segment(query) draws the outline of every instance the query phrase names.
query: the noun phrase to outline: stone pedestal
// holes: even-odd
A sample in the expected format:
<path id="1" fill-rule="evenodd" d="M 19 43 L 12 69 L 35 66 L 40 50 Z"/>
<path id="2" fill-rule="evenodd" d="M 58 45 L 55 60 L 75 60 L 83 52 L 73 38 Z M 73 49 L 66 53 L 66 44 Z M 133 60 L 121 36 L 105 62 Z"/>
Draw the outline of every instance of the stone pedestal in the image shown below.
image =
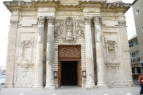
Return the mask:
<path id="1" fill-rule="evenodd" d="M 37 40 L 36 53 L 36 57 L 35 72 L 35 80 L 34 87 L 42 88 L 43 84 L 43 59 L 44 55 L 43 57 L 44 53 L 44 26 L 45 18 L 43 17 L 39 17 L 38 22 L 38 29 Z"/>
<path id="2" fill-rule="evenodd" d="M 94 76 L 94 67 L 93 52 L 92 38 L 91 29 L 91 18 L 90 17 L 86 17 L 85 20 L 85 39 L 86 43 L 85 41 L 86 45 L 86 48 L 85 46 L 86 52 L 86 87 L 87 89 L 94 88 L 95 87 Z"/>
<path id="3" fill-rule="evenodd" d="M 96 16 L 98 17 L 94 17 L 94 21 L 95 31 L 95 39 L 96 51 L 96 55 L 97 69 L 97 82 L 98 80 L 97 85 L 99 87 L 106 87 L 104 77 L 104 50 L 102 40 L 102 33 L 101 28 L 100 17 Z"/>
<path id="4" fill-rule="evenodd" d="M 55 89 L 54 79 L 53 74 L 52 65 L 53 67 L 54 57 L 54 18 L 47 18 L 48 20 L 47 19 L 48 24 L 47 39 L 47 45 L 46 49 L 47 47 L 46 52 L 46 87 L 44 88 L 49 89 Z"/>

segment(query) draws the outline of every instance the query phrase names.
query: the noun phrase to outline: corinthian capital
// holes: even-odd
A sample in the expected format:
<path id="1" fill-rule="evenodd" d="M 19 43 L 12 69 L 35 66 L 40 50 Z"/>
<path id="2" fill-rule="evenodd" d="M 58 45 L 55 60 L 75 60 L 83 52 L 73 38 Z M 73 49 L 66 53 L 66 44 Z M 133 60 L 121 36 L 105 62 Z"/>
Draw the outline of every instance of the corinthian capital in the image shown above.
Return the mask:
<path id="1" fill-rule="evenodd" d="M 55 20 L 55 17 L 46 16 L 48 17 L 46 17 L 47 19 L 49 24 L 54 24 Z"/>
<path id="2" fill-rule="evenodd" d="M 94 23 L 98 23 L 101 24 L 101 17 L 99 16 L 95 16 L 93 17 L 94 19 Z"/>
<path id="3" fill-rule="evenodd" d="M 118 21 L 119 26 L 125 27 L 126 25 L 126 21 Z"/>
<path id="4" fill-rule="evenodd" d="M 11 19 L 10 21 L 11 25 L 17 26 L 18 24 L 18 20 L 15 20 Z"/>
<path id="5" fill-rule="evenodd" d="M 39 18 L 38 16 L 38 24 L 40 25 L 44 25 L 45 19 L 45 17 L 44 16 L 40 16 Z"/>
<path id="6" fill-rule="evenodd" d="M 85 24 L 91 24 L 92 17 L 88 16 L 86 16 L 85 18 L 84 16 Z"/>

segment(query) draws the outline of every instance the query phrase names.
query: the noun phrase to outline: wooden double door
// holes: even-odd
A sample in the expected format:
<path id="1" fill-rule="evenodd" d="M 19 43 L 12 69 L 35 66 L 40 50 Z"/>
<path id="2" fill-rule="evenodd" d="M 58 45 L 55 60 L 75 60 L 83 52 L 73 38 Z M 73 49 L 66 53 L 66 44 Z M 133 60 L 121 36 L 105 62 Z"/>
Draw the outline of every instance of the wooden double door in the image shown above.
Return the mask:
<path id="1" fill-rule="evenodd" d="M 58 51 L 59 54 L 57 55 L 59 56 L 58 59 L 59 63 L 58 61 L 58 86 L 60 87 L 62 85 L 69 85 L 67 86 L 76 85 L 81 86 L 82 79 L 81 74 L 81 52 L 80 48 L 81 50 L 80 46 L 59 46 L 58 49 L 59 53 Z"/>

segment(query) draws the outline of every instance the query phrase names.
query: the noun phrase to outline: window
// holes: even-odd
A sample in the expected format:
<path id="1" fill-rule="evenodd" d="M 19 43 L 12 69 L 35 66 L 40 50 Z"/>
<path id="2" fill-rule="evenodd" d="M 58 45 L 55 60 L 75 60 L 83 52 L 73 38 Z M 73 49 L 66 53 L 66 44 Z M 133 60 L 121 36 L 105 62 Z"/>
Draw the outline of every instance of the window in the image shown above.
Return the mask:
<path id="1" fill-rule="evenodd" d="M 136 57 L 139 57 L 139 51 L 136 51 L 135 53 Z"/>
<path id="2" fill-rule="evenodd" d="M 143 33 L 143 25 L 141 28 L 141 32 Z"/>
<path id="3" fill-rule="evenodd" d="M 139 15 L 140 11 L 139 9 L 136 9 L 136 15 Z"/>
<path id="4" fill-rule="evenodd" d="M 130 48 L 136 46 L 134 45 L 138 45 L 138 43 L 137 39 L 135 39 L 129 42 L 129 46 Z"/>
<path id="5" fill-rule="evenodd" d="M 137 58 L 137 61 L 140 62 L 140 58 L 141 57 Z"/>
<path id="6" fill-rule="evenodd" d="M 141 73 L 141 71 L 139 67 L 137 67 L 137 73 Z"/>
<path id="7" fill-rule="evenodd" d="M 135 43 L 135 45 L 138 45 L 138 42 L 136 38 Z"/>
<path id="8" fill-rule="evenodd" d="M 133 67 L 132 69 L 132 73 L 135 73 L 135 69 Z"/>

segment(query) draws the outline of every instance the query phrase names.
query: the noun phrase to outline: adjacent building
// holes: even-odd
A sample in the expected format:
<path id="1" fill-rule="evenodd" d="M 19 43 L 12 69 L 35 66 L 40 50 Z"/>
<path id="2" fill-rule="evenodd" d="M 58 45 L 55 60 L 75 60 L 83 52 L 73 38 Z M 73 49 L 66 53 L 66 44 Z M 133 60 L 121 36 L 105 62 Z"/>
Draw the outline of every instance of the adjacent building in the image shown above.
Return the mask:
<path id="1" fill-rule="evenodd" d="M 130 53 L 132 66 L 133 79 L 137 80 L 139 75 L 139 74 L 143 72 L 143 19 L 142 21 L 143 15 L 143 8 L 142 3 L 143 5 L 143 0 L 135 0 L 133 4 L 133 9 L 135 21 L 136 31 L 137 36 L 136 36 L 129 40 Z"/>
<path id="2" fill-rule="evenodd" d="M 8 87 L 34 87 L 39 88 L 54 89 L 66 85 L 70 86 L 73 85 L 85 88 L 104 87 L 123 87 L 132 85 L 132 77 L 129 51 L 127 35 L 126 29 L 126 25 L 124 13 L 130 8 L 131 4 L 124 3 L 120 0 L 14 0 L 12 1 L 5 1 L 4 3 L 11 13 L 11 24 L 9 34 L 9 38 L 8 53 L 7 62 L 6 85 Z"/>
<path id="3" fill-rule="evenodd" d="M 142 3 L 143 5 L 143 0 L 138 0 L 134 3 L 133 8 L 133 9 L 135 21 L 136 30 L 138 43 L 138 47 L 140 59 L 140 61 L 143 61 L 143 8 Z"/>
<path id="4" fill-rule="evenodd" d="M 132 72 L 133 78 L 134 80 L 138 80 L 138 77 L 141 72 L 143 72 L 143 65 L 141 65 L 139 53 L 139 49 L 138 44 L 137 36 L 136 36 L 131 39 L 129 41 L 130 54 L 131 58 Z"/>

